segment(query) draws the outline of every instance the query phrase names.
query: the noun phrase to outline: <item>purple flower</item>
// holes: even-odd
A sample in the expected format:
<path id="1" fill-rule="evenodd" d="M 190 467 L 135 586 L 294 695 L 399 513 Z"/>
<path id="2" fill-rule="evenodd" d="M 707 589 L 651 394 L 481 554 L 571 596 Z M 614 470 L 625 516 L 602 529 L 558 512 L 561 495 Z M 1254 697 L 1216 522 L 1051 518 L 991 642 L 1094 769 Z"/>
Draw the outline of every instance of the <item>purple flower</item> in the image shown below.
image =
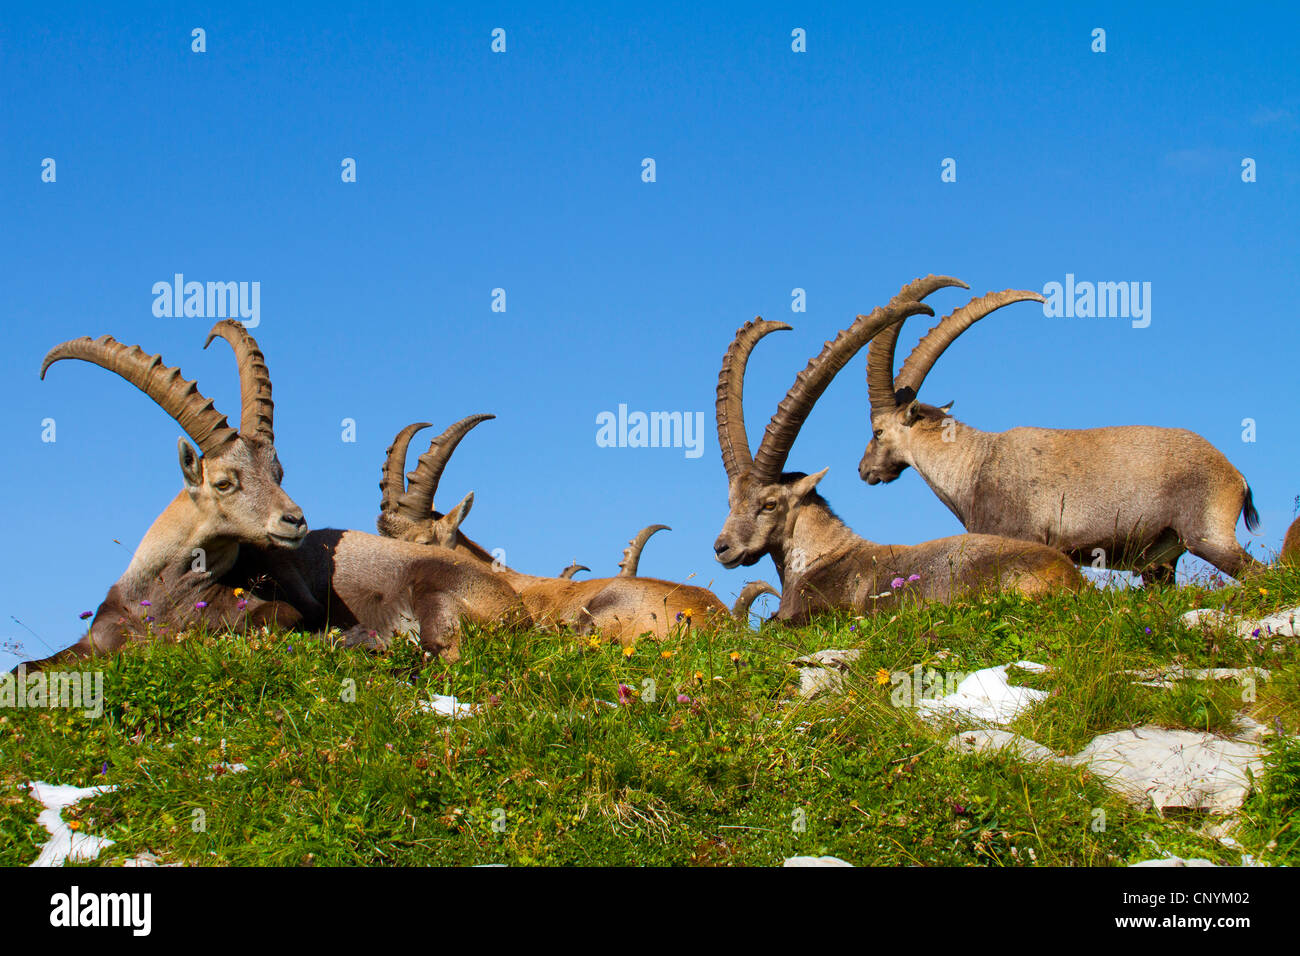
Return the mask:
<path id="1" fill-rule="evenodd" d="M 146 623 L 150 623 L 154 621 L 154 618 L 151 616 L 146 616 L 145 619 L 144 619 Z"/>
<path id="2" fill-rule="evenodd" d="M 92 617 L 93 613 L 92 611 L 85 611 L 80 614 L 80 619 L 84 620 Z"/>
<path id="3" fill-rule="evenodd" d="M 620 704 L 628 704 L 631 700 L 631 688 L 624 684 L 620 683 L 618 687 L 618 696 Z"/>
<path id="4" fill-rule="evenodd" d="M 107 774 L 109 765 L 107 761 L 102 763 L 100 774 L 105 775 Z"/>
<path id="5" fill-rule="evenodd" d="M 676 699 L 679 704 L 689 704 L 691 700 L 688 695 L 684 694 L 678 694 Z"/>
<path id="6" fill-rule="evenodd" d="M 1149 626 L 1144 629 L 1145 633 L 1149 634 L 1151 633 L 1151 629 Z"/>
<path id="7" fill-rule="evenodd" d="M 240 609 L 246 608 L 248 603 L 247 600 L 242 599 L 237 603 L 237 607 Z"/>
<path id="8" fill-rule="evenodd" d="M 849 629 L 851 633 L 852 632 L 856 630 L 856 625 L 851 625 Z"/>
<path id="9" fill-rule="evenodd" d="M 921 576 L 918 574 L 913 574 L 908 577 L 907 581 L 910 583 L 915 582 L 921 580 Z"/>
<path id="10" fill-rule="evenodd" d="M 151 607 L 151 601 L 146 599 L 140 601 L 140 606 L 147 607 Z"/>
<path id="11" fill-rule="evenodd" d="M 677 612 L 676 617 L 676 622 L 680 622 L 683 616 L 681 612 Z"/>
<path id="12" fill-rule="evenodd" d="M 203 601 L 199 601 L 195 603 L 195 608 L 198 610 L 203 610 L 208 606 L 207 602 Z"/>
<path id="13" fill-rule="evenodd" d="M 896 589 L 901 587 L 907 582 L 901 577 L 897 577 L 891 581 L 891 588 Z"/>

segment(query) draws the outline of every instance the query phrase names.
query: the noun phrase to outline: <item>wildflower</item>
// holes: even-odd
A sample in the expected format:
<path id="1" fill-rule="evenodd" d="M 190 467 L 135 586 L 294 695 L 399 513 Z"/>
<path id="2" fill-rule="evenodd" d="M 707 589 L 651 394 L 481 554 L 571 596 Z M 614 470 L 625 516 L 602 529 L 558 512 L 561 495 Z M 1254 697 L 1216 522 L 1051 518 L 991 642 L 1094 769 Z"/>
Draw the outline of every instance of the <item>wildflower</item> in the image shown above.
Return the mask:
<path id="1" fill-rule="evenodd" d="M 82 621 L 91 617 L 92 617 L 93 613 L 92 611 L 84 611 L 79 616 Z"/>
<path id="2" fill-rule="evenodd" d="M 877 685 L 881 685 L 882 686 L 890 682 L 890 674 L 884 667 L 879 667 L 875 676 Z"/>
<path id="3" fill-rule="evenodd" d="M 694 680 L 698 683 L 702 683 L 704 679 L 703 672 L 696 670 L 693 675 Z"/>
<path id="4" fill-rule="evenodd" d="M 683 693 L 679 693 L 676 699 L 678 704 L 688 704 L 692 701 L 689 696 Z"/>
<path id="5" fill-rule="evenodd" d="M 1151 629 L 1149 626 L 1144 629 L 1145 633 L 1149 634 L 1151 633 Z"/>
<path id="6" fill-rule="evenodd" d="M 147 607 L 151 607 L 151 602 L 146 599 L 139 602 L 140 606 Z"/>
<path id="7" fill-rule="evenodd" d="M 1269 592 L 1266 588 L 1260 587 L 1258 592 L 1263 596 L 1267 596 Z"/>
<path id="8" fill-rule="evenodd" d="M 144 620 L 145 620 L 146 623 L 152 623 L 155 619 L 151 616 L 146 616 Z"/>
<path id="9" fill-rule="evenodd" d="M 109 765 L 107 761 L 102 763 L 100 774 L 105 775 L 107 774 Z"/>
<path id="10" fill-rule="evenodd" d="M 907 581 L 910 583 L 915 582 L 921 580 L 921 576 L 918 574 L 913 574 L 908 577 Z"/>
<path id="11" fill-rule="evenodd" d="M 682 612 L 677 612 L 675 619 L 676 623 L 681 621 L 683 616 Z"/>
<path id="12" fill-rule="evenodd" d="M 662 650 L 661 653 L 661 658 L 666 659 L 670 658 L 674 655 L 674 651 L 670 650 Z"/>
<path id="13" fill-rule="evenodd" d="M 620 683 L 618 687 L 618 697 L 620 705 L 626 705 L 631 703 L 632 697 L 632 692 L 631 688 L 624 684 Z"/>
<path id="14" fill-rule="evenodd" d="M 740 654 L 736 651 L 732 651 L 729 656 L 729 659 L 734 663 L 738 663 L 740 660 Z"/>
<path id="15" fill-rule="evenodd" d="M 856 624 L 850 626 L 849 630 L 851 631 L 849 632 L 854 632 L 856 629 Z"/>
<path id="16" fill-rule="evenodd" d="M 896 589 L 901 587 L 907 582 L 901 577 L 895 577 L 891 582 L 891 588 Z"/>
<path id="17" fill-rule="evenodd" d="M 203 610 L 208 606 L 207 602 L 203 601 L 199 601 L 195 603 L 195 608 L 198 610 Z"/>
<path id="18" fill-rule="evenodd" d="M 626 645 L 622 650 L 623 656 L 630 658 L 634 653 L 634 645 Z"/>
<path id="19" fill-rule="evenodd" d="M 76 831 L 80 829 L 81 825 L 80 821 L 76 820 L 71 820 L 67 825 L 70 830 Z"/>
<path id="20" fill-rule="evenodd" d="M 242 597 L 246 592 L 241 588 L 235 588 L 233 592 L 234 596 L 238 597 Z"/>
<path id="21" fill-rule="evenodd" d="M 237 602 L 237 607 L 242 610 L 246 608 L 248 603 L 247 600 L 241 600 Z"/>

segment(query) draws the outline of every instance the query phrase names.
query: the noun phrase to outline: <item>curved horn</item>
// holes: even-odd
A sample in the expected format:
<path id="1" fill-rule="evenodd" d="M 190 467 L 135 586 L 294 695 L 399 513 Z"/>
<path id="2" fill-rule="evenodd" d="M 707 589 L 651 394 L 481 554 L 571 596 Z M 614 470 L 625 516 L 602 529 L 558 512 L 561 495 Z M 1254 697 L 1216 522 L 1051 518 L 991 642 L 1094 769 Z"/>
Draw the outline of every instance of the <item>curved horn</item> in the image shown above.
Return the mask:
<path id="1" fill-rule="evenodd" d="M 231 346 L 236 356 L 241 392 L 241 410 L 240 433 L 246 437 L 259 436 L 272 445 L 274 441 L 273 426 L 274 409 L 270 376 L 262 353 L 256 341 L 240 323 L 232 319 L 225 319 L 215 324 L 204 343 L 204 349 L 217 337 L 225 339 Z"/>
<path id="2" fill-rule="evenodd" d="M 398 509 L 398 500 L 406 490 L 404 477 L 405 463 L 410 441 L 415 434 L 433 423 L 412 423 L 401 430 L 387 450 L 380 486 L 381 492 L 381 512 L 387 513 Z M 421 521 L 427 514 L 407 516 Z"/>
<path id="3" fill-rule="evenodd" d="M 646 543 L 653 535 L 662 530 L 672 530 L 669 526 L 661 524 L 644 527 L 629 544 L 628 548 L 623 551 L 623 559 L 620 563 L 618 577 L 636 577 L 641 553 Z"/>
<path id="4" fill-rule="evenodd" d="M 117 374 L 139 388 L 174 418 L 205 456 L 218 453 L 237 437 L 237 432 L 198 390 L 195 382 L 182 378 L 179 368 L 164 366 L 160 355 L 148 356 L 138 345 L 127 346 L 106 335 L 94 340 L 84 337 L 65 342 L 51 349 L 44 358 L 40 374 L 43 379 L 48 368 L 56 361 L 73 358 L 90 362 Z"/>
<path id="5" fill-rule="evenodd" d="M 479 414 L 466 417 L 448 428 L 431 442 L 429 450 L 418 458 L 416 469 L 407 475 L 408 482 L 407 491 L 396 500 L 397 511 L 404 516 L 419 520 L 427 519 L 433 512 L 434 498 L 442 474 L 451 455 L 463 437 L 479 423 L 496 417 L 492 414 Z"/>
<path id="6" fill-rule="evenodd" d="M 752 603 L 760 596 L 764 594 L 769 594 L 780 597 L 779 592 L 770 585 L 762 581 L 755 581 L 746 583 L 732 609 L 732 617 L 743 623 L 747 623 Z"/>
<path id="7" fill-rule="evenodd" d="M 867 366 L 867 377 L 870 406 L 873 414 L 896 407 L 896 391 L 894 383 L 894 366 L 896 346 L 902 322 L 886 328 L 873 339 L 869 351 Z M 968 284 L 954 277 L 931 275 L 908 282 L 890 301 L 890 307 L 895 307 L 906 301 L 921 301 L 929 295 L 941 288 L 953 286 L 969 289 Z"/>
<path id="8" fill-rule="evenodd" d="M 750 468 L 753 462 L 744 423 L 743 402 L 744 376 L 749 355 L 759 340 L 770 332 L 791 329 L 790 325 L 781 322 L 769 321 L 757 317 L 739 328 L 733 341 L 725 353 L 718 381 L 716 397 L 716 423 L 724 467 L 729 479 Z"/>
<path id="9" fill-rule="evenodd" d="M 923 303 L 910 300 L 877 308 L 867 315 L 859 315 L 853 323 L 828 342 L 798 375 L 770 421 L 754 458 L 753 475 L 761 482 L 774 482 L 779 478 L 787 457 L 803 423 L 818 399 L 839 371 L 865 344 L 886 327 L 918 313 L 933 315 L 933 310 Z"/>
<path id="10" fill-rule="evenodd" d="M 564 569 L 560 576 L 562 579 L 572 579 L 574 574 L 580 571 L 591 571 L 588 567 L 576 563 L 570 565 Z"/>
<path id="11" fill-rule="evenodd" d="M 895 381 L 896 389 L 910 388 L 914 395 L 937 360 L 959 335 L 980 319 L 1009 304 L 1024 301 L 1046 302 L 1045 298 L 1037 292 L 1007 289 L 1001 292 L 992 292 L 974 299 L 945 317 L 923 337 L 905 361 Z"/>

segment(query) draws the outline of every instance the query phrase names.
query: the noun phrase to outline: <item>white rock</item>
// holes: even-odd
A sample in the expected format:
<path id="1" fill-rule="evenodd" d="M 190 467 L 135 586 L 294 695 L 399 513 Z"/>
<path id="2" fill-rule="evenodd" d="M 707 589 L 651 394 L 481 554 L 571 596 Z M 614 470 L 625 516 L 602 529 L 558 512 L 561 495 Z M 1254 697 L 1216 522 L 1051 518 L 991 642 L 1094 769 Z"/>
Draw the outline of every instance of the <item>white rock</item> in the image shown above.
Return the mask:
<path id="1" fill-rule="evenodd" d="M 474 705 L 464 704 L 458 701 L 454 696 L 440 695 L 434 695 L 430 700 L 417 702 L 421 709 L 439 716 L 449 717 L 455 719 L 471 716 L 478 710 Z"/>
<path id="2" fill-rule="evenodd" d="M 33 796 L 47 808 L 38 815 L 38 821 L 52 836 L 42 847 L 37 860 L 31 865 L 35 867 L 49 867 L 62 866 L 69 860 L 76 862 L 87 862 L 95 859 L 102 850 L 115 842 L 104 838 L 71 830 L 61 816 L 62 810 L 96 794 L 115 791 L 116 787 L 107 785 L 85 788 L 48 784 L 41 781 L 36 781 L 29 784 Z"/>
<path id="3" fill-rule="evenodd" d="M 1146 726 L 1099 735 L 1067 762 L 1086 767 L 1134 803 L 1149 803 L 1157 809 L 1198 809 L 1221 813 L 1237 809 L 1249 791 L 1247 769 L 1258 776 L 1263 766 L 1260 749 L 1251 743 L 1221 738 L 1205 733 Z"/>
<path id="4" fill-rule="evenodd" d="M 1040 762 L 1051 762 L 1059 760 L 1056 754 L 1039 744 L 1023 736 L 999 729 L 976 729 L 954 735 L 945 743 L 949 749 L 964 753 L 984 753 L 1008 750 L 1023 759 Z"/>
<path id="5" fill-rule="evenodd" d="M 852 867 L 853 864 L 833 856 L 814 857 L 810 856 L 796 856 L 786 859 L 783 863 L 783 867 Z"/>
<path id="6" fill-rule="evenodd" d="M 1171 855 L 1165 858 L 1150 860 L 1132 864 L 1131 867 L 1215 867 L 1218 865 L 1204 858 L 1194 858 L 1186 859 Z"/>
<path id="7" fill-rule="evenodd" d="M 1045 665 L 1021 660 L 1013 665 L 1003 665 L 974 672 L 961 681 L 954 692 L 941 698 L 919 700 L 917 707 L 918 714 L 924 718 L 957 717 L 979 723 L 999 725 L 1009 723 L 1032 706 L 1048 698 L 1049 694 L 1045 691 L 1010 685 L 1006 673 L 1009 666 L 1035 672 L 1046 671 Z"/>
<path id="8" fill-rule="evenodd" d="M 1258 619 L 1243 618 L 1214 609 L 1195 609 L 1185 613 L 1180 617 L 1186 626 L 1195 627 L 1202 624 L 1233 629 L 1239 636 L 1249 638 L 1259 638 L 1283 636 L 1293 637 L 1300 635 L 1300 607 L 1295 607 Z"/>
<path id="9" fill-rule="evenodd" d="M 790 662 L 799 669 L 800 690 L 798 695 L 802 698 L 810 698 L 824 692 L 837 693 L 841 691 L 843 686 L 843 675 L 861 657 L 861 651 L 854 649 L 824 649 L 813 654 L 801 657 Z"/>

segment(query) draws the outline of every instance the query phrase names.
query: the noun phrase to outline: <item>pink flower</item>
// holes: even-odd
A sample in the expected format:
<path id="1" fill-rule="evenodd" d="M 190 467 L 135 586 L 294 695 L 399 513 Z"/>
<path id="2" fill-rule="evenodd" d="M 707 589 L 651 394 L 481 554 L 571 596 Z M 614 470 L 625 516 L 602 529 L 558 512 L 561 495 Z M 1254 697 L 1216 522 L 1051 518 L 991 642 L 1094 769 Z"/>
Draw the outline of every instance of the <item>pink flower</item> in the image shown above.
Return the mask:
<path id="1" fill-rule="evenodd" d="M 691 700 L 688 695 L 684 694 L 679 694 L 676 699 L 679 704 L 689 704 Z"/>
<path id="2" fill-rule="evenodd" d="M 907 581 L 910 583 L 915 582 L 921 580 L 921 576 L 918 574 L 913 574 L 908 577 Z"/>
<path id="3" fill-rule="evenodd" d="M 140 601 L 140 606 L 147 607 L 151 607 L 151 601 L 146 599 Z"/>
<path id="4" fill-rule="evenodd" d="M 896 589 L 901 587 L 906 583 L 902 577 L 896 577 L 891 583 L 891 588 Z"/>
<path id="5" fill-rule="evenodd" d="M 195 608 L 198 610 L 203 610 L 208 606 L 207 602 L 203 601 L 199 601 L 195 603 Z"/>
<path id="6" fill-rule="evenodd" d="M 631 688 L 624 684 L 620 683 L 618 687 L 618 696 L 620 705 L 625 705 L 630 703 L 632 699 L 632 693 Z"/>
<path id="7" fill-rule="evenodd" d="M 92 611 L 85 611 L 80 614 L 80 619 L 84 620 L 92 617 L 93 613 Z"/>

